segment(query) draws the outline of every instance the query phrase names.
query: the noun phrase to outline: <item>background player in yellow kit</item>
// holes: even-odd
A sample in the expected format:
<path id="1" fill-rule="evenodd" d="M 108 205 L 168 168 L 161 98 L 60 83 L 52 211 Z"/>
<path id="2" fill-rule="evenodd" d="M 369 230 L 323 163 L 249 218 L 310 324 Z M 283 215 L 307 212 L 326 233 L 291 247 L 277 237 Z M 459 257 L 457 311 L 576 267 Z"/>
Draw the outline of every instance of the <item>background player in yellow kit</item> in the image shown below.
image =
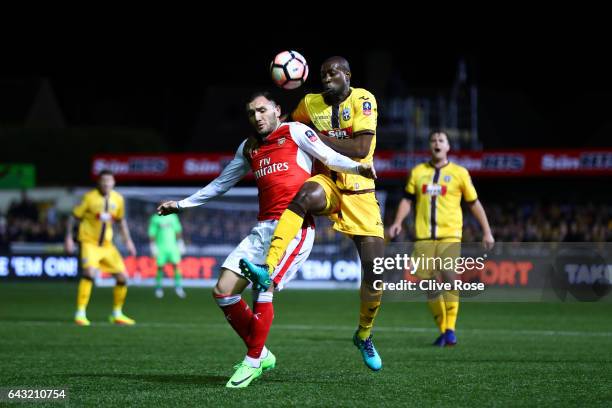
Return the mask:
<path id="1" fill-rule="evenodd" d="M 431 161 L 417 165 L 411 171 L 405 190 L 405 195 L 399 203 L 395 219 L 389 230 L 390 237 L 394 239 L 401 231 L 403 222 L 411 210 L 411 202 L 415 201 L 415 229 L 416 237 L 414 256 L 437 257 L 459 257 L 463 225 L 461 203 L 462 198 L 466 201 L 472 213 L 479 223 L 483 232 L 482 242 L 485 249 L 491 249 L 495 242 L 484 210 L 479 200 L 467 169 L 449 161 L 447 156 L 450 149 L 447 133 L 440 131 L 433 131 L 430 136 Z M 433 344 L 440 347 L 456 345 L 455 331 L 459 305 L 458 291 L 449 291 L 442 294 L 435 292 L 428 292 L 429 306 L 441 334 Z M 451 271 L 437 271 L 422 269 L 416 272 L 421 279 L 431 279 L 438 273 L 443 275 L 442 280 L 451 281 L 457 276 Z"/>
<path id="2" fill-rule="evenodd" d="M 382 292 L 373 289 L 373 258 L 384 256 L 384 228 L 378 203 L 375 196 L 375 181 L 362 176 L 334 172 L 324 169 L 325 174 L 319 174 L 307 180 L 281 217 L 274 233 L 265 266 L 256 266 L 245 260 L 244 268 L 265 280 L 268 273 L 276 268 L 291 241 L 302 225 L 306 214 L 329 215 L 334 222 L 334 228 L 352 238 L 358 250 L 363 270 L 359 324 L 353 338 L 354 344 L 358 347 L 367 366 L 374 371 L 382 369 L 382 362 L 372 342 L 371 332 L 374 319 L 379 309 Z M 351 71 L 346 59 L 337 56 L 326 59 L 321 67 L 321 79 L 324 90 L 321 94 L 308 94 L 301 101 L 291 116 L 294 121 L 302 122 L 316 129 L 322 141 L 338 152 L 360 162 L 372 162 L 376 143 L 377 105 L 374 96 L 365 89 L 350 87 Z"/>
<path id="3" fill-rule="evenodd" d="M 91 324 L 86 315 L 86 308 L 89 301 L 95 275 L 98 269 L 114 275 L 116 282 L 113 293 L 113 311 L 109 319 L 111 323 L 122 325 L 132 325 L 136 322 L 122 313 L 122 309 L 127 293 L 127 274 L 123 260 L 119 252 L 112 242 L 113 232 L 113 224 L 118 221 L 123 239 L 130 255 L 135 256 L 136 250 L 130 235 L 126 220 L 124 218 L 124 198 L 114 190 L 115 182 L 113 174 L 109 171 L 102 171 L 99 175 L 97 188 L 90 191 L 85 194 L 80 204 L 73 209 L 73 213 L 68 222 L 65 244 L 67 253 L 73 253 L 75 245 L 72 235 L 74 217 L 80 222 L 78 236 L 82 270 L 82 275 L 78 288 L 75 322 L 80 325 L 87 326 Z"/>

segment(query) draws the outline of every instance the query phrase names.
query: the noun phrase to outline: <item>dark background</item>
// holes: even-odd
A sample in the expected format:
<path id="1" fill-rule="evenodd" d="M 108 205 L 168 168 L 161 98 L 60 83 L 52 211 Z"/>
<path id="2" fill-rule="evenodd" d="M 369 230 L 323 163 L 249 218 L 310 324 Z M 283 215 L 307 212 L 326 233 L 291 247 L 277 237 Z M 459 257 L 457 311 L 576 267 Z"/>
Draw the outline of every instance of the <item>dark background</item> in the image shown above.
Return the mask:
<path id="1" fill-rule="evenodd" d="M 291 110 L 305 92 L 319 91 L 318 69 L 324 58 L 340 54 L 350 61 L 353 73 L 352 85 L 373 91 L 381 105 L 391 98 L 448 96 L 456 82 L 459 60 L 467 64 L 467 84 L 478 87 L 478 138 L 483 150 L 501 149 L 611 147 L 612 115 L 608 23 L 579 18 L 575 9 L 566 21 L 557 15 L 533 16 L 532 11 L 506 5 L 479 17 L 484 27 L 456 16 L 450 25 L 437 15 L 396 12 L 401 22 L 388 17 L 334 22 L 331 14 L 312 25 L 303 25 L 286 15 L 283 27 L 272 24 L 270 18 L 244 24 L 228 20 L 227 16 L 194 14 L 204 27 L 213 17 L 225 25 L 210 32 L 193 32 L 178 38 L 183 27 L 161 25 L 148 30 L 132 29 L 131 35 L 120 36 L 111 18 L 93 41 L 77 29 L 61 40 L 53 39 L 54 29 L 37 33 L 34 46 L 20 44 L 28 29 L 14 31 L 0 47 L 0 163 L 35 163 L 37 170 L 37 186 L 91 186 L 91 157 L 97 153 L 231 152 L 251 132 L 244 113 L 244 101 L 253 91 L 274 88 L 268 72 L 271 59 L 281 50 L 296 49 L 307 58 L 311 70 L 307 84 L 295 91 L 278 91 L 284 111 Z M 561 176 L 555 177 L 473 178 L 498 240 L 588 241 L 611 240 L 609 177 Z M 379 179 L 376 187 L 387 192 L 386 217 L 393 217 L 406 179 Z M 401 150 L 379 126 L 376 148 Z M 466 218 L 466 240 L 480 239 L 478 226 Z M 174 183 L 200 187 L 209 180 Z M 310 36 L 312 41 L 301 41 L 299 34 Z M 119 182 L 123 185 L 158 183 Z M 386 119 L 381 108 L 379 124 Z M 570 232 L 561 234 L 562 226 Z"/>
<path id="2" fill-rule="evenodd" d="M 609 147 L 612 129 L 610 63 L 606 57 L 604 36 L 573 42 L 571 34 L 521 38 L 493 36 L 484 42 L 485 33 L 476 41 L 467 36 L 455 41 L 426 36 L 377 41 L 366 38 L 362 45 L 357 37 L 349 41 L 307 43 L 255 38 L 251 41 L 225 41 L 220 33 L 221 40 L 178 46 L 129 43 L 97 50 L 87 47 L 76 49 L 49 48 L 8 58 L 0 77 L 0 138 L 5 147 L 0 154 L 0 161 L 43 163 L 52 157 L 63 163 L 78 163 L 77 169 L 57 171 L 46 169 L 38 176 L 43 184 L 80 183 L 89 181 L 87 164 L 92 153 L 216 151 L 231 151 L 250 131 L 243 109 L 245 99 L 253 90 L 274 88 L 268 74 L 269 62 L 278 51 L 294 48 L 308 59 L 310 75 L 306 84 L 298 90 L 277 92 L 286 111 L 292 109 L 305 91 L 319 90 L 318 70 L 322 61 L 330 55 L 342 55 L 350 61 L 353 73 L 352 86 L 369 88 L 380 100 L 392 96 L 422 96 L 449 92 L 456 78 L 458 62 L 464 58 L 468 71 L 468 83 L 478 86 L 478 130 L 483 149 L 518 148 Z M 385 149 L 384 134 L 378 134 L 378 148 Z M 81 176 L 66 177 L 66 172 Z"/>

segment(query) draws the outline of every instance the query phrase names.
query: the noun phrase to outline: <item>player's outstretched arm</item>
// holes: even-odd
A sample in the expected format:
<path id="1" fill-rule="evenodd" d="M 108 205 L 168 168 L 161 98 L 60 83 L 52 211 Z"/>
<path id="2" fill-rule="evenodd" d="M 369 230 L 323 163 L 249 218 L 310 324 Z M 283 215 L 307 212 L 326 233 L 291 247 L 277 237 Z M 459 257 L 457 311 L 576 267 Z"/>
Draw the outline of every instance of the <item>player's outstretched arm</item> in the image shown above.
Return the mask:
<path id="1" fill-rule="evenodd" d="M 372 179 L 376 179 L 376 173 L 372 163 L 359 163 L 337 152 L 325 145 L 312 129 L 304 125 L 300 124 L 292 127 L 291 131 L 292 137 L 298 146 L 307 153 L 320 161 L 333 171 L 352 174 L 357 174 Z"/>
<path id="2" fill-rule="evenodd" d="M 75 224 L 79 222 L 86 212 L 88 208 L 88 203 L 87 196 L 84 196 L 79 204 L 73 208 L 72 213 L 68 217 L 66 225 L 66 233 L 64 245 L 67 253 L 72 254 L 75 250 L 75 243 L 73 237 L 73 231 Z"/>
<path id="3" fill-rule="evenodd" d="M 75 245 L 73 237 L 73 230 L 75 223 L 76 218 L 72 215 L 69 215 L 67 220 L 66 227 L 66 234 L 64 242 L 64 247 L 65 251 L 69 254 L 73 253 L 75 249 Z"/>
<path id="4" fill-rule="evenodd" d="M 233 159 L 223 170 L 219 176 L 206 186 L 190 196 L 180 201 L 167 201 L 163 203 L 158 207 L 157 211 L 159 215 L 167 215 L 176 213 L 185 208 L 196 207 L 204 204 L 210 200 L 225 193 L 247 174 L 250 168 L 247 160 L 244 156 L 243 150 L 246 142 L 246 139 L 239 146 Z"/>
<path id="5" fill-rule="evenodd" d="M 484 209 L 482 205 L 479 200 L 472 201 L 474 202 L 469 202 L 468 205 L 472 213 L 479 223 L 483 232 L 482 246 L 487 250 L 492 249 L 495 243 L 487 217 Z"/>
<path id="6" fill-rule="evenodd" d="M 137 254 L 136 248 L 132 240 L 129 230 L 127 222 L 125 218 L 123 218 L 120 222 L 120 228 L 121 234 L 129 254 L 132 256 L 136 256 Z"/>
<path id="7" fill-rule="evenodd" d="M 401 200 L 398 206 L 395 218 L 393 223 L 389 229 L 389 237 L 394 238 L 398 236 L 402 230 L 402 224 L 405 218 L 410 214 L 412 202 L 409 199 L 404 197 Z"/>
<path id="8" fill-rule="evenodd" d="M 322 141 L 328 146 L 337 152 L 348 157 L 361 159 L 368 156 L 374 135 L 374 131 L 362 131 L 354 134 L 352 138 L 348 139 L 337 139 L 333 137 L 329 137 L 317 132 Z"/>

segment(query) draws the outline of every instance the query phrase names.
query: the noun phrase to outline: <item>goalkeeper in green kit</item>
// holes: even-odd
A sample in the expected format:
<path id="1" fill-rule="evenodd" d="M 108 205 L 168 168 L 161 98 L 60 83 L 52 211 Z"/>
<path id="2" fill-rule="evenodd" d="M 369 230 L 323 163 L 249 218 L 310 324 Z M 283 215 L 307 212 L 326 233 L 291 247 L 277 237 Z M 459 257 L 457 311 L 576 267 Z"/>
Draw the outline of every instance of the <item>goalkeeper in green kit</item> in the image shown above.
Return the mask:
<path id="1" fill-rule="evenodd" d="M 182 227 L 177 215 L 173 214 L 163 217 L 156 214 L 151 217 L 149 225 L 148 234 L 150 241 L 150 245 L 151 255 L 157 259 L 157 266 L 156 287 L 155 294 L 157 298 L 162 298 L 164 294 L 162 287 L 163 270 L 166 264 L 172 264 L 173 268 L 176 294 L 181 298 L 185 298 L 186 295 L 182 287 L 182 278 L 179 264 L 181 260 L 181 256 L 185 251 L 185 246 L 182 237 Z"/>

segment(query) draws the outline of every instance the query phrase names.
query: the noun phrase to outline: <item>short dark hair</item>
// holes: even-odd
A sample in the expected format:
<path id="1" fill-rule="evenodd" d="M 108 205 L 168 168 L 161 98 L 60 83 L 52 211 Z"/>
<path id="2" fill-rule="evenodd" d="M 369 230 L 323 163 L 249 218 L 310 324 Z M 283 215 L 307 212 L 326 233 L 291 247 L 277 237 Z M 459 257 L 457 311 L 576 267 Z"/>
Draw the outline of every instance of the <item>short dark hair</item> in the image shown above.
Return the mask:
<path id="1" fill-rule="evenodd" d="M 114 176 L 113 172 L 111 170 L 105 169 L 99 172 L 101 173 L 98 174 L 98 178 L 102 178 L 100 177 L 107 175 Z"/>
<path id="2" fill-rule="evenodd" d="M 429 134 L 428 141 L 429 139 L 430 141 L 434 134 L 444 134 L 448 142 L 450 142 L 448 133 L 445 130 L 441 129 L 433 129 Z"/>
<path id="3" fill-rule="evenodd" d="M 351 71 L 350 66 L 346 58 L 339 56 L 334 56 L 327 58 L 322 64 L 322 65 L 329 64 L 337 64 L 342 71 L 346 73 L 350 73 Z"/>
<path id="4" fill-rule="evenodd" d="M 271 92 L 267 91 L 258 91 L 251 94 L 251 95 L 246 101 L 245 105 L 247 105 L 253 101 L 255 99 L 259 97 L 264 97 L 270 101 L 275 105 L 279 105 L 278 104 L 275 97 L 273 96 Z"/>

